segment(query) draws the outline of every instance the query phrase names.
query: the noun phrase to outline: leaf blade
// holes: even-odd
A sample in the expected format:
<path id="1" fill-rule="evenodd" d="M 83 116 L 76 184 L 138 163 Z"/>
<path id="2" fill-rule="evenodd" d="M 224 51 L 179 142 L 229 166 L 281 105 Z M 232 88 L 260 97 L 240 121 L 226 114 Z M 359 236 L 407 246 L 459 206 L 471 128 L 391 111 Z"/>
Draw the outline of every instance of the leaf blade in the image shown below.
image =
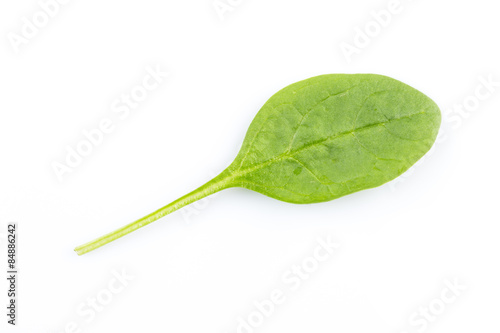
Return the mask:
<path id="1" fill-rule="evenodd" d="M 237 174 L 233 185 L 244 187 L 283 201 L 295 203 L 310 203 L 328 201 L 358 191 L 379 186 L 397 177 L 409 168 L 429 150 L 436 138 L 440 123 L 440 110 L 432 100 L 418 91 L 396 80 L 383 76 L 371 74 L 333 74 L 308 79 L 286 87 L 272 97 L 262 108 L 250 126 L 239 154 L 228 170 Z"/>

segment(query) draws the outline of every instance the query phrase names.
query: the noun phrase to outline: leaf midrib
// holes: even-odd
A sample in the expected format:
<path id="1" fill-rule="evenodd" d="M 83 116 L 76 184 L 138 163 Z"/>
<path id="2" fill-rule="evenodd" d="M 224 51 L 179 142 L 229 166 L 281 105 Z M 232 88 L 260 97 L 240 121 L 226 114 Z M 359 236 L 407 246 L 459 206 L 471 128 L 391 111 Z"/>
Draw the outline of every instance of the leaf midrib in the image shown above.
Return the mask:
<path id="1" fill-rule="evenodd" d="M 335 139 L 349 135 L 353 135 L 357 132 L 363 130 L 368 130 L 372 128 L 380 126 L 384 126 L 392 122 L 413 117 L 421 114 L 425 114 L 427 112 L 423 111 L 421 112 L 397 118 L 393 118 L 377 123 L 370 124 L 357 128 L 339 133 L 335 135 L 324 138 L 303 146 L 294 150 L 287 151 L 270 159 L 259 164 L 256 164 L 244 169 L 239 170 L 231 176 L 232 180 L 236 180 L 240 177 L 274 163 L 282 161 L 289 158 L 293 158 L 296 154 L 302 151 Z"/>

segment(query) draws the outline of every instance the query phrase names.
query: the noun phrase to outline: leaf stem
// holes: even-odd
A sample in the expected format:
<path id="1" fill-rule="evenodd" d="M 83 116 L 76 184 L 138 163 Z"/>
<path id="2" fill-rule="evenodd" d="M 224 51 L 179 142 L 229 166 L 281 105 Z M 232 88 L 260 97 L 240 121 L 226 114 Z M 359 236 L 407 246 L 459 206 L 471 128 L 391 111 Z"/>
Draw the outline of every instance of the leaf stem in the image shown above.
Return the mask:
<path id="1" fill-rule="evenodd" d="M 231 186 L 231 181 L 233 177 L 230 176 L 226 170 L 219 175 L 207 183 L 195 190 L 185 195 L 165 206 L 146 216 L 127 225 L 112 232 L 80 246 L 76 247 L 74 250 L 78 255 L 82 255 L 98 248 L 126 235 L 155 221 L 185 206 Z"/>

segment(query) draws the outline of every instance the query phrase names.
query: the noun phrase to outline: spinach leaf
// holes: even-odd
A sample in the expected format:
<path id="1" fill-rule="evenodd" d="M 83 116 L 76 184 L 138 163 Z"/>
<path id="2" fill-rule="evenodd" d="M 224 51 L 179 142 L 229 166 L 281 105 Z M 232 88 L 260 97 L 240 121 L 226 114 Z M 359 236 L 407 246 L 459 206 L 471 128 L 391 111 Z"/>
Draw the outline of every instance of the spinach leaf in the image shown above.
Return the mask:
<path id="1" fill-rule="evenodd" d="M 432 100 L 420 92 L 401 82 L 385 76 L 370 74 L 334 74 L 315 77 L 291 85 L 278 92 L 268 100 L 251 123 L 239 154 L 229 167 L 208 183 L 151 214 L 109 234 L 76 248 L 78 255 L 84 254 L 127 234 L 193 202 L 224 189 L 232 187 L 243 187 L 286 202 L 301 204 L 329 201 L 354 192 L 379 186 L 397 177 L 406 171 L 430 149 L 437 136 L 441 120 L 440 110 Z"/>

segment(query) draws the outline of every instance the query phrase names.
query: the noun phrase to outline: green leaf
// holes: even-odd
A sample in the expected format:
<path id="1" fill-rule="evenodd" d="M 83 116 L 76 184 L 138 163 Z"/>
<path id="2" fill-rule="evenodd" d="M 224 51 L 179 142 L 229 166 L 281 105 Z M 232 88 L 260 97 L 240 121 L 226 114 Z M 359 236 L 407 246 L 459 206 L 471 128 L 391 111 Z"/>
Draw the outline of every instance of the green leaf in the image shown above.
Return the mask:
<path id="1" fill-rule="evenodd" d="M 324 75 L 293 84 L 280 91 L 267 102 L 256 116 L 249 129 L 240 152 L 230 168 L 231 173 L 238 175 L 233 182 L 237 185 L 257 191 L 277 199 L 294 203 L 310 203 L 328 201 L 357 191 L 382 185 L 402 174 L 426 153 L 435 141 L 440 123 L 440 110 L 433 101 L 418 91 L 396 80 L 381 75 Z"/>
<path id="2" fill-rule="evenodd" d="M 379 186 L 401 175 L 423 156 L 432 146 L 437 136 L 441 120 L 439 108 L 432 100 L 420 92 L 401 82 L 385 76 L 369 74 L 333 74 L 315 77 L 291 85 L 276 93 L 261 109 L 251 124 L 239 153 L 231 165 L 218 176 L 203 186 L 153 213 L 114 232 L 74 249 L 79 254 L 86 253 L 206 196 L 230 187 L 244 187 L 283 201 L 302 204 L 328 201 L 354 192 Z"/>

